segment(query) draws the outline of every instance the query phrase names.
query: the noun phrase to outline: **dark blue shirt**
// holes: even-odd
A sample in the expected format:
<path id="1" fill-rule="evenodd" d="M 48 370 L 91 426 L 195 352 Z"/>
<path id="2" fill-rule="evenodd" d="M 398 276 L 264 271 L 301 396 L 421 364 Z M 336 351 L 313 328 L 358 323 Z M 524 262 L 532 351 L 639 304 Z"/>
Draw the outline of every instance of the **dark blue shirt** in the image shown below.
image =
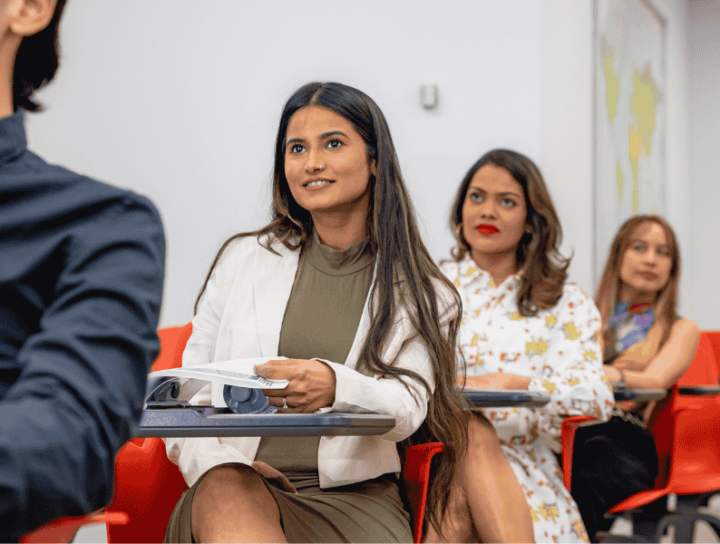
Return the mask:
<path id="1" fill-rule="evenodd" d="M 45 162 L 27 149 L 22 113 L 0 119 L 0 541 L 15 541 L 23 534 L 58 517 L 88 513 L 111 501 L 115 453 L 130 437 L 141 411 L 147 373 L 160 347 L 156 332 L 163 285 L 165 242 L 160 216 L 149 200 L 131 192 L 107 185 Z"/>

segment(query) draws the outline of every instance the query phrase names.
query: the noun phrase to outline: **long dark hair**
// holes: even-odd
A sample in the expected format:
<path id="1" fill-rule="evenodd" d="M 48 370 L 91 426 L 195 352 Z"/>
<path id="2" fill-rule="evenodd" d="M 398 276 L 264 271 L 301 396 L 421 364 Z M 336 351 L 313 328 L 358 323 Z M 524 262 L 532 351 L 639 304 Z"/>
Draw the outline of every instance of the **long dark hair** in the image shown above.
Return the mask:
<path id="1" fill-rule="evenodd" d="M 59 64 L 58 32 L 60 20 L 67 0 L 58 0 L 51 20 L 47 27 L 33 35 L 23 38 L 18 49 L 15 61 L 13 79 L 13 101 L 15 109 L 22 108 L 28 111 L 40 111 L 42 107 L 40 103 L 32 99 L 33 93 L 51 81 L 57 71 Z"/>
<path id="2" fill-rule="evenodd" d="M 526 224 L 531 227 L 531 232 L 523 234 L 516 251 L 516 261 L 521 277 L 521 285 L 517 295 L 517 303 L 520 314 L 527 317 L 536 315 L 539 310 L 546 309 L 555 305 L 561 297 L 571 258 L 564 258 L 559 251 L 562 235 L 561 227 L 548 190 L 538 167 L 527 157 L 512 150 L 496 149 L 483 155 L 470 169 L 465 176 L 458 190 L 452 208 L 450 219 L 450 226 L 459 243 L 452 251 L 453 258 L 459 263 L 470 249 L 462 234 L 462 211 L 470 183 L 476 172 L 488 163 L 506 169 L 518 183 L 522 186 L 527 210 Z"/>
<path id="3" fill-rule="evenodd" d="M 425 425 L 428 433 L 448 446 L 447 462 L 442 464 L 436 477 L 443 485 L 433 484 L 429 500 L 434 507 L 428 509 L 429 521 L 439 530 L 438 518 L 445 510 L 458 456 L 464 453 L 467 442 L 467 413 L 465 404 L 456 387 L 456 341 L 461 318 L 461 302 L 458 294 L 433 261 L 419 235 L 414 212 L 400 169 L 393 142 L 384 115 L 372 99 L 357 89 L 337 83 L 314 83 L 302 86 L 289 98 L 282 112 L 276 141 L 273 180 L 272 222 L 257 231 L 237 234 L 223 244 L 208 274 L 208 280 L 225 247 L 235 239 L 247 236 L 267 237 L 264 247 L 272 252 L 271 242 L 278 240 L 290 249 L 302 248 L 311 238 L 313 225 L 310 213 L 298 205 L 291 193 L 285 174 L 285 143 L 288 124 L 295 112 L 304 107 L 321 106 L 348 120 L 365 142 L 368 158 L 376 161 L 375 175 L 370 177 L 370 203 L 367 221 L 370 245 L 376 255 L 377 265 L 376 279 L 370 293 L 370 311 L 371 325 L 359 358 L 359 369 L 397 379 L 408 387 L 403 379 L 410 378 L 421 383 L 428 392 L 430 399 Z M 407 309 L 412 325 L 424 341 L 434 370 L 434 383 L 430 384 L 414 371 L 395 367 L 381 358 L 382 350 L 397 316 L 399 305 Z M 440 325 L 440 317 L 448 310 L 438 306 L 438 287 L 452 297 L 455 306 L 447 328 Z M 403 281 L 401 290 L 394 288 L 398 279 Z M 206 288 L 207 278 L 198 299 Z"/>
<path id="4" fill-rule="evenodd" d="M 662 331 L 661 345 L 666 341 L 676 317 L 676 304 L 681 264 L 679 248 L 674 232 L 665 219 L 658 215 L 639 214 L 631 217 L 620 227 L 612 243 L 610 253 L 596 294 L 595 301 L 601 314 L 603 331 L 607 328 L 619 296 L 621 284 L 620 273 L 623 258 L 632 241 L 634 235 L 640 227 L 649 223 L 654 223 L 660 226 L 665 234 L 672 263 L 668 282 L 657 294 L 655 302 L 655 312 Z"/>

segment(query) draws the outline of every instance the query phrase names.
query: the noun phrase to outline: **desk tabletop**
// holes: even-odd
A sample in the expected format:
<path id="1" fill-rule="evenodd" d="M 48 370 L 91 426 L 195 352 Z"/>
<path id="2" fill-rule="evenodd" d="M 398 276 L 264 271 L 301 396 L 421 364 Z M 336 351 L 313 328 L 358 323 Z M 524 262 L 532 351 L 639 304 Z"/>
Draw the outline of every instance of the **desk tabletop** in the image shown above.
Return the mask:
<path id="1" fill-rule="evenodd" d="M 695 386 L 679 386 L 678 391 L 681 395 L 704 396 L 713 396 L 720 395 L 720 386 L 707 386 L 697 385 Z"/>
<path id="2" fill-rule="evenodd" d="M 667 391 L 661 389 L 657 390 L 643 389 L 615 389 L 613 390 L 615 401 L 627 401 L 648 402 L 662 399 L 667 395 Z"/>
<path id="3" fill-rule="evenodd" d="M 550 400 L 550 395 L 538 392 L 532 392 L 525 390 L 489 390 L 466 388 L 462 391 L 472 407 L 477 408 L 504 407 L 541 407 L 546 405 Z"/>
<path id="4" fill-rule="evenodd" d="M 246 437 L 253 436 L 257 437 L 324 436 L 355 435 L 377 435 L 386 433 L 396 425 L 394 417 L 380 414 L 321 413 L 307 414 L 240 414 L 228 413 L 204 406 L 195 407 L 156 409 L 147 409 L 143 411 L 135 437 L 214 437 L 223 436 Z"/>

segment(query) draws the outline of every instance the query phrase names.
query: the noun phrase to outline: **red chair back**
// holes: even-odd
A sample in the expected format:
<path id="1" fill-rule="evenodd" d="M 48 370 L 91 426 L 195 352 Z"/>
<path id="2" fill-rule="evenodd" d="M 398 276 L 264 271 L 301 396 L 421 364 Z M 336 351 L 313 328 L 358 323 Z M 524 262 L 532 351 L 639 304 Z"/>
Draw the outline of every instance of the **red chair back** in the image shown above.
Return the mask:
<path id="1" fill-rule="evenodd" d="M 163 542 L 168 521 L 182 493 L 188 488 L 177 466 L 167 459 L 164 441 L 159 438 L 138 438 L 131 441 L 122 448 L 116 457 L 115 492 L 113 500 L 106 510 L 108 512 L 125 512 L 129 517 L 129 523 L 123 526 L 107 524 L 108 543 L 125 542 Z M 182 354 L 193 327 L 189 323 L 182 327 L 163 329 L 158 332 L 161 344 L 161 352 L 153 367 L 153 371 L 179 367 L 182 363 Z"/>
<path id="2" fill-rule="evenodd" d="M 680 394 L 678 386 L 707 385 L 717 386 L 720 369 L 712 344 L 710 335 L 702 332 L 696 354 L 691 365 L 675 386 L 671 388 L 668 396 L 657 404 L 648 425 L 655 439 L 660 465 L 659 475 L 654 489 L 638 493 L 612 508 L 610 512 L 615 513 L 639 507 L 671 493 L 679 495 L 695 495 L 720 490 L 720 396 L 696 396 Z"/>
<path id="3" fill-rule="evenodd" d="M 704 336 L 706 338 L 713 351 L 716 365 L 716 370 L 720 376 L 720 331 L 701 331 L 701 343 Z"/>
<path id="4" fill-rule="evenodd" d="M 410 510 L 413 535 L 415 543 L 422 543 L 424 517 L 431 470 L 432 459 L 435 455 L 444 451 L 444 445 L 438 442 L 420 444 L 413 446 L 407 450 L 403 469 L 403 477 L 407 499 Z"/>

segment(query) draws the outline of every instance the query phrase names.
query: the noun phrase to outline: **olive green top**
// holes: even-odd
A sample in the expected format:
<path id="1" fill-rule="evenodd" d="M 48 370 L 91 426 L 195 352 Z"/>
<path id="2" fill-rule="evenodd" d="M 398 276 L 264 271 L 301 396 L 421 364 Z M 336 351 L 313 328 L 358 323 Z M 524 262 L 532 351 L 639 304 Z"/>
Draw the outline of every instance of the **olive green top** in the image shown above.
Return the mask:
<path id="1" fill-rule="evenodd" d="M 279 343 L 279 355 L 295 359 L 323 359 L 337 363 L 345 363 L 353 343 L 365 305 L 373 277 L 375 257 L 366 238 L 358 244 L 345 250 L 336 250 L 321 243 L 316 231 L 311 242 L 302 250 L 291 294 L 284 314 Z M 283 471 L 297 485 L 317 485 L 317 454 L 320 437 L 263 437 L 255 458 Z"/>

